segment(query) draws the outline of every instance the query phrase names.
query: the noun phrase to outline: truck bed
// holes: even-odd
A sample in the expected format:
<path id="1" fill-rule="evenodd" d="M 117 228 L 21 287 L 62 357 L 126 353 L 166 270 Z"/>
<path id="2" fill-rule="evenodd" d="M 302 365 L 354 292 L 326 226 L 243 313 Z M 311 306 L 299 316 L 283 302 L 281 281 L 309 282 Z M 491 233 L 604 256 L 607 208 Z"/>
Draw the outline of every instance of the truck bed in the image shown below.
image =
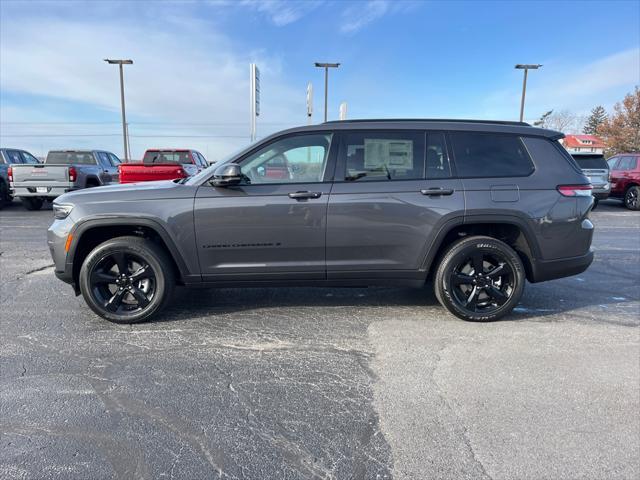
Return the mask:
<path id="1" fill-rule="evenodd" d="M 120 183 L 130 183 L 151 181 L 164 180 L 170 180 L 188 177 L 182 165 L 175 163 L 148 164 L 142 163 L 124 163 L 119 166 L 119 178 Z"/>

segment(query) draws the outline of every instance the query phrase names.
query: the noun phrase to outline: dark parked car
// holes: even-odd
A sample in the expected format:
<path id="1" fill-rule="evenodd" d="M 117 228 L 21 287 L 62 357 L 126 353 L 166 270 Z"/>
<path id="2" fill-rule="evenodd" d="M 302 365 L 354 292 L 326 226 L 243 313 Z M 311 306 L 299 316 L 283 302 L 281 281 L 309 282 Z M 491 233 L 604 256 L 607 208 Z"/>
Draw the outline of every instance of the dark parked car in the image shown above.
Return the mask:
<path id="1" fill-rule="evenodd" d="M 587 176 L 593 187 L 592 194 L 595 200 L 594 207 L 598 204 L 599 200 L 603 200 L 608 198 L 610 194 L 610 173 L 608 164 L 603 154 L 590 154 L 574 153 L 572 156 L 585 175 Z"/>
<path id="2" fill-rule="evenodd" d="M 7 203 L 11 202 L 13 199 L 10 188 L 9 167 L 13 165 L 30 164 L 37 164 L 40 162 L 30 153 L 23 150 L 8 148 L 0 148 L 0 210 Z"/>
<path id="3" fill-rule="evenodd" d="M 120 185 L 65 194 L 54 202 L 55 219 L 47 234 L 57 277 L 71 284 L 97 314 L 116 323 L 132 323 L 148 319 L 167 303 L 175 284 L 224 287 L 288 285 L 347 286 L 394 285 L 421 287 L 431 278 L 438 300 L 452 313 L 465 320 L 488 321 L 507 315 L 521 299 L 525 281 L 539 282 L 581 273 L 592 263 L 591 184 L 559 142 L 562 133 L 532 127 L 524 123 L 439 120 L 372 120 L 331 122 L 279 132 L 189 179 L 145 184 Z M 272 174 L 286 166 L 286 174 Z"/>
<path id="4" fill-rule="evenodd" d="M 626 207 L 632 210 L 640 210 L 640 153 L 630 153 L 626 154 L 619 154 L 607 160 L 611 173 L 611 197 L 623 200 Z"/>

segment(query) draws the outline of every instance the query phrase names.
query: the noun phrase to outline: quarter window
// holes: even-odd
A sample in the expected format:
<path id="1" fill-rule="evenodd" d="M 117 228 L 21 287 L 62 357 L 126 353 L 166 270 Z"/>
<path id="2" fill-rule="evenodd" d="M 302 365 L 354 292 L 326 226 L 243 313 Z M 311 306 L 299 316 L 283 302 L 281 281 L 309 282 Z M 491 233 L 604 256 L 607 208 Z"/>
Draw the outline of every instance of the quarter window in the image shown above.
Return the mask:
<path id="1" fill-rule="evenodd" d="M 388 132 L 356 132 L 346 134 L 340 150 L 340 159 L 345 168 L 344 181 L 368 181 L 418 179 L 424 178 L 424 132 L 408 132 L 390 131 Z"/>
<path id="2" fill-rule="evenodd" d="M 533 172 L 534 166 L 520 138 L 516 136 L 479 133 L 453 132 L 450 136 L 453 148 L 458 176 L 467 178 L 490 177 L 510 177 L 527 176 Z"/>
<path id="3" fill-rule="evenodd" d="M 241 162 L 242 171 L 252 184 L 281 183 L 322 183 L 326 167 L 331 139 L 331 135 L 308 134 L 287 137 L 276 141 L 255 152 Z"/>

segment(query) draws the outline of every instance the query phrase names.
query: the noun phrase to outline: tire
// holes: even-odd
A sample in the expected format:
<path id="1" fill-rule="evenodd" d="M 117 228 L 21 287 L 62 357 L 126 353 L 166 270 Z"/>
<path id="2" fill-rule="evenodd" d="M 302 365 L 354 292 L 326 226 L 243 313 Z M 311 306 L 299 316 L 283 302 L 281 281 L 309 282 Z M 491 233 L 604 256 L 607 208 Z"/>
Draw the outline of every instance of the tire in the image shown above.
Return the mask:
<path id="1" fill-rule="evenodd" d="M 120 324 L 130 324 L 146 321 L 163 309 L 172 295 L 175 284 L 175 277 L 172 263 L 163 249 L 149 240 L 132 236 L 125 236 L 109 240 L 95 247 L 85 259 L 80 269 L 79 284 L 81 292 L 87 304 L 95 313 L 109 321 Z"/>
<path id="2" fill-rule="evenodd" d="M 39 210 L 42 208 L 44 201 L 43 199 L 35 197 L 24 197 L 20 199 L 22 203 L 27 210 L 34 211 Z"/>
<path id="3" fill-rule="evenodd" d="M 448 311 L 463 320 L 481 322 L 496 320 L 510 313 L 520 300 L 523 292 L 526 278 L 523 264 L 517 253 L 505 243 L 492 237 L 480 236 L 472 236 L 457 241 L 448 248 L 438 266 L 434 281 L 434 288 L 437 299 Z"/>
<path id="4" fill-rule="evenodd" d="M 624 198 L 624 203 L 625 207 L 631 210 L 635 211 L 640 210 L 640 186 L 631 186 L 626 190 Z"/>
<path id="5" fill-rule="evenodd" d="M 11 201 L 11 197 L 10 197 L 8 188 L 5 182 L 4 181 L 0 181 L 0 209 L 2 209 L 5 205 L 10 203 Z"/>

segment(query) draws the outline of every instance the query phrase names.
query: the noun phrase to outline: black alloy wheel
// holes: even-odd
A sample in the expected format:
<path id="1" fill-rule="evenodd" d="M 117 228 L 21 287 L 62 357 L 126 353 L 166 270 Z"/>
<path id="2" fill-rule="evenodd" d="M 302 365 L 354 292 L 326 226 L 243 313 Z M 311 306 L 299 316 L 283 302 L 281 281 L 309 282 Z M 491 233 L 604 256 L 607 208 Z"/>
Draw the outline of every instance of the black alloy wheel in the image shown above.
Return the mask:
<path id="1" fill-rule="evenodd" d="M 482 236 L 471 236 L 455 242 L 445 253 L 437 269 L 434 281 L 434 289 L 439 302 L 452 313 L 460 318 L 471 321 L 487 321 L 496 320 L 510 313 L 520 300 L 522 295 L 526 278 L 523 264 L 517 252 L 507 244 L 495 238 Z"/>
<path id="2" fill-rule="evenodd" d="M 107 255 L 94 265 L 90 273 L 90 282 L 93 296 L 105 309 L 112 313 L 123 316 L 138 313 L 149 305 L 156 291 L 156 276 L 154 271 L 144 259 L 128 252 L 115 252 Z"/>
<path id="3" fill-rule="evenodd" d="M 137 323 L 148 319 L 162 309 L 169 299 L 175 283 L 173 265 L 164 249 L 149 239 L 128 236 L 114 238 L 99 245 L 88 254 L 81 267 L 79 277 L 79 286 L 85 300 L 90 308 L 103 318 L 116 323 Z"/>
<path id="4" fill-rule="evenodd" d="M 626 207 L 631 210 L 640 210 L 640 187 L 636 186 L 633 186 L 628 188 L 627 192 L 625 194 L 624 203 Z"/>

